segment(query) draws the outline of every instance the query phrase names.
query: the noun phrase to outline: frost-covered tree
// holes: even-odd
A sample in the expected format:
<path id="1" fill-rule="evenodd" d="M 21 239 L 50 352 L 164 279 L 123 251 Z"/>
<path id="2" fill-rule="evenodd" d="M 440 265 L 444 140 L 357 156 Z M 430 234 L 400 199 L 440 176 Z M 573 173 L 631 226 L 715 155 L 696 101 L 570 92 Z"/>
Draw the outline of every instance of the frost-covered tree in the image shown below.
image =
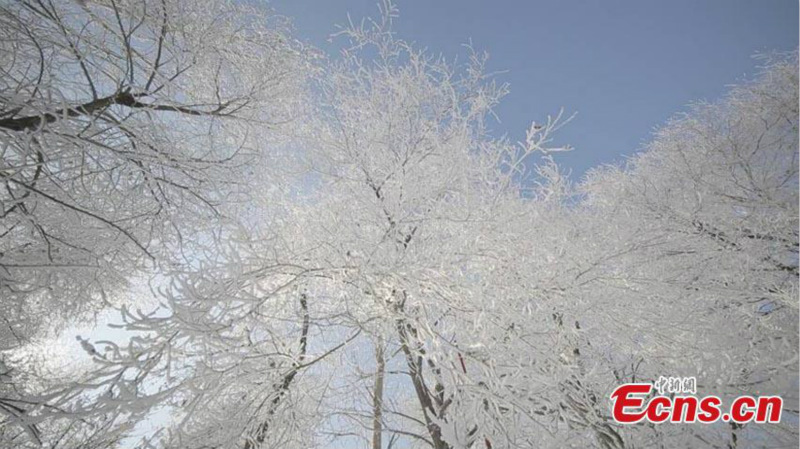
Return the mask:
<path id="1" fill-rule="evenodd" d="M 581 185 L 572 185 L 547 153 L 539 166 L 530 166 L 533 154 L 562 150 L 550 147 L 561 116 L 532 125 L 521 144 L 493 137 L 489 129 L 492 109 L 507 91 L 484 73 L 485 57 L 473 51 L 461 66 L 417 49 L 390 33 L 393 6 L 386 2 L 382 21 L 351 25 L 342 32 L 349 43 L 339 58 L 324 62 L 305 93 L 309 103 L 283 150 L 248 167 L 271 176 L 243 177 L 253 194 L 235 210 L 238 219 L 223 230 L 207 230 L 203 214 L 177 223 L 189 226 L 181 241 L 191 240 L 185 262 L 166 265 L 151 282 L 160 306 L 143 311 L 123 306 L 121 326 L 132 335 L 129 342 L 80 340 L 95 367 L 76 381 L 48 391 L 47 399 L 18 413 L 9 441 L 90 448 L 116 444 L 176 449 L 214 448 L 403 447 L 445 449 L 519 447 L 736 447 L 795 443 L 798 433 L 789 426 L 619 426 L 609 417 L 609 393 L 622 382 L 652 380 L 662 375 L 696 376 L 701 394 L 783 394 L 788 414 L 796 413 L 797 399 L 789 386 L 797 378 L 797 59 L 773 62 L 757 82 L 734 89 L 723 103 L 702 106 L 664 126 L 650 146 L 626 166 L 597 169 Z M 226 122 L 205 108 L 200 116 L 181 110 L 152 107 L 146 113 Z M 247 108 L 254 122 L 272 116 L 274 103 Z M 143 249 L 170 249 L 170 241 L 152 240 Z M 205 138 L 235 135 L 211 126 Z M 140 240 L 122 239 L 133 255 Z M 137 101 L 160 104 L 159 92 Z M 88 3 L 99 14 L 116 8 Z M 59 120 L 74 120 L 87 114 L 67 114 Z"/>
<path id="2" fill-rule="evenodd" d="M 596 371 L 606 373 L 601 396 L 606 396 L 614 385 L 626 380 L 652 381 L 663 375 L 696 376 L 700 394 L 717 394 L 726 402 L 737 396 L 780 394 L 785 400 L 786 424 L 638 427 L 626 429 L 628 444 L 704 447 L 720 444 L 730 447 L 764 447 L 797 443 L 797 429 L 792 426 L 797 414 L 798 301 L 798 93 L 797 56 L 769 60 L 757 81 L 734 88 L 721 103 L 697 105 L 662 128 L 645 151 L 631 159 L 626 166 L 596 169 L 583 185 L 581 247 L 572 251 L 577 263 L 574 288 L 591 313 L 577 311 L 590 357 Z"/>
<path id="3" fill-rule="evenodd" d="M 0 135 L 2 139 L 0 250 L 0 287 L 3 297 L 3 346 L 36 314 L 75 310 L 109 284 L 137 270 L 179 260 L 178 250 L 188 229 L 212 221 L 222 203 L 235 200 L 234 169 L 253 158 L 253 134 L 289 117 L 287 101 L 302 75 L 303 58 L 287 37 L 282 23 L 257 11 L 220 2 L 144 1 L 6 1 L 0 6 L 2 75 L 0 82 Z"/>
<path id="4" fill-rule="evenodd" d="M 0 2 L 0 317 L 0 358 L 4 360 L 0 393 L 2 423 L 24 422 L 31 405 L 21 398 L 32 385 L 35 366 L 16 366 L 6 355 L 83 312 L 126 299 L 118 293 L 131 278 L 193 263 L 210 231 L 219 225 L 230 204 L 241 201 L 248 190 L 242 186 L 273 127 L 292 118 L 294 105 L 307 67 L 303 49 L 290 38 L 283 20 L 256 9 L 221 1 L 27 0 Z M 15 431 L 3 429 L 11 444 L 17 444 Z"/>
<path id="5" fill-rule="evenodd" d="M 303 447 L 341 438 L 363 438 L 374 433 L 376 415 L 390 445 L 400 439 L 444 449 L 495 438 L 498 446 L 520 439 L 501 430 L 520 415 L 504 412 L 501 420 L 494 412 L 510 407 L 528 412 L 535 406 L 513 398 L 515 391 L 500 387 L 510 404 L 488 404 L 497 372 L 481 354 L 482 340 L 499 339 L 513 327 L 509 317 L 525 312 L 528 284 L 505 271 L 518 262 L 514 231 L 525 226 L 521 163 L 530 153 L 546 148 L 557 121 L 532 127 L 527 142 L 517 145 L 488 136 L 485 119 L 505 90 L 483 75 L 482 55 L 474 54 L 465 68 L 455 68 L 392 37 L 383 24 L 348 29 L 353 46 L 322 74 L 313 88 L 319 105 L 301 138 L 299 148 L 285 163 L 296 175 L 277 188 L 264 189 L 258 226 L 241 234 L 216 262 L 178 275 L 165 296 L 169 301 L 163 315 L 130 317 L 128 329 L 148 332 L 149 337 L 124 350 L 109 344 L 111 360 L 97 376 L 110 380 L 129 367 L 158 382 L 137 402 L 169 405 L 175 425 L 160 441 L 169 447 Z M 376 341 L 384 347 L 385 401 L 369 400 L 360 387 L 373 385 L 371 349 Z M 544 348 L 550 343 L 543 340 L 541 355 L 560 366 Z M 542 326 L 557 328 L 549 313 Z"/>

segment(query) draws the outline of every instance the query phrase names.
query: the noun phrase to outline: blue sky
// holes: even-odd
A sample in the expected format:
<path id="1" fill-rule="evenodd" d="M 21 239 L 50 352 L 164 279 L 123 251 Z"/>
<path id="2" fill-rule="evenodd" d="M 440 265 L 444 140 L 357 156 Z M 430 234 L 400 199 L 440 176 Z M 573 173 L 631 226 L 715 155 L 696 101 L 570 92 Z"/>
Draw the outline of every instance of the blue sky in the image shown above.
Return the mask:
<path id="1" fill-rule="evenodd" d="M 622 160 L 646 144 L 653 130 L 694 100 L 718 100 L 730 85 L 754 75 L 758 62 L 751 57 L 758 52 L 794 50 L 798 45 L 798 2 L 794 0 L 654 0 L 480 1 L 476 0 L 398 1 L 400 16 L 393 25 L 399 37 L 446 56 L 464 55 L 462 45 L 471 38 L 475 47 L 490 54 L 489 70 L 506 72 L 498 80 L 510 83 L 511 93 L 497 110 L 502 122 L 492 124 L 494 134 L 521 140 L 531 120 L 541 121 L 549 114 L 556 114 L 561 107 L 579 115 L 559 132 L 557 144 L 570 144 L 577 150 L 559 154 L 557 161 L 577 179 L 590 167 Z M 298 37 L 324 50 L 336 53 L 336 46 L 326 42 L 336 23 L 345 23 L 348 12 L 354 20 L 377 14 L 376 0 L 274 0 L 269 3 L 279 13 L 293 18 Z"/>

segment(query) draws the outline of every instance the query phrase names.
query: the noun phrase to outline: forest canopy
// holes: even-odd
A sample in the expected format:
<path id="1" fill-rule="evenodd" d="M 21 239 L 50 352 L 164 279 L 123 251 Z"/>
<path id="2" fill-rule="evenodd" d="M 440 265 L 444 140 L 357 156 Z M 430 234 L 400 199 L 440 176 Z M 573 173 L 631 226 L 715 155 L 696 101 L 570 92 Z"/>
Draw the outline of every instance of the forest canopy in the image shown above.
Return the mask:
<path id="1" fill-rule="evenodd" d="M 433 55 L 397 37 L 390 28 L 397 9 L 385 3 L 378 18 L 342 28 L 343 53 L 331 58 L 297 39 L 288 20 L 260 7 L 221 0 L 0 0 L 0 447 L 218 449 L 359 447 L 384 448 L 477 448 L 792 447 L 798 443 L 798 53 L 765 56 L 759 75 L 734 87 L 718 102 L 697 104 L 663 125 L 642 151 L 621 164 L 597 167 L 576 183 L 557 163 L 569 118 L 555 110 L 544 122 L 531 124 L 522 143 L 493 135 L 489 124 L 509 88 L 485 70 L 486 56 L 469 48 L 465 61 Z M 612 420 L 608 397 L 620 383 L 655 382 L 662 375 L 696 376 L 698 392 L 721 397 L 780 395 L 783 399 L 783 422 L 770 424 L 622 425 Z M 94 327 L 76 338 L 75 327 Z"/>

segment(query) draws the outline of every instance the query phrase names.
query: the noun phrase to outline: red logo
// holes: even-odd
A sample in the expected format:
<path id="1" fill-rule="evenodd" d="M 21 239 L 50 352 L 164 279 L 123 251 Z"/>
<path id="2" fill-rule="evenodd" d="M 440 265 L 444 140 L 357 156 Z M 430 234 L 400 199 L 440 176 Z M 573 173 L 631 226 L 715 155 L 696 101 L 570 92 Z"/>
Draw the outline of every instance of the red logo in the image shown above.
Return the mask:
<path id="1" fill-rule="evenodd" d="M 742 396 L 735 399 L 728 410 L 723 413 L 722 400 L 718 397 L 713 395 L 701 397 L 690 395 L 677 395 L 672 397 L 660 395 L 650 396 L 654 389 L 653 385 L 648 383 L 631 383 L 618 386 L 610 396 L 612 403 L 612 416 L 618 422 L 624 424 L 633 424 L 646 420 L 653 423 L 712 423 L 721 420 L 725 422 L 746 423 L 752 421 L 759 423 L 780 423 L 783 401 L 780 396 L 764 396 L 760 397 Z"/>

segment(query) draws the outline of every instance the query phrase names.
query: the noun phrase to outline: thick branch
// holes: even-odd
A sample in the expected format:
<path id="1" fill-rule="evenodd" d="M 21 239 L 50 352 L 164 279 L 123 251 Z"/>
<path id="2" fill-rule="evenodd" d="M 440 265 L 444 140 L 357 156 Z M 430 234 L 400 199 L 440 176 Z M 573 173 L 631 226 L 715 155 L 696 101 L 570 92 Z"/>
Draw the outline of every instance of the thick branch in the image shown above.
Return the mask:
<path id="1" fill-rule="evenodd" d="M 276 387 L 276 393 L 272 400 L 267 413 L 267 417 L 258 427 L 253 438 L 248 438 L 245 442 L 244 449 L 253 449 L 262 445 L 266 438 L 269 428 L 272 415 L 274 415 L 283 397 L 287 394 L 291 384 L 299 371 L 306 356 L 307 350 L 308 335 L 310 324 L 310 320 L 308 311 L 307 296 L 303 293 L 300 298 L 300 304 L 303 315 L 301 329 L 301 335 L 299 341 L 299 354 L 290 371 L 285 374 L 282 380 Z"/>
<path id="2" fill-rule="evenodd" d="M 119 105 L 128 107 L 162 111 L 167 111 L 198 116 L 219 115 L 230 106 L 229 102 L 219 104 L 214 109 L 206 110 L 195 109 L 191 107 L 173 105 L 155 104 L 141 102 L 136 98 L 143 95 L 135 95 L 126 91 L 87 102 L 79 105 L 61 109 L 54 112 L 47 112 L 42 114 L 15 118 L 0 119 L 0 128 L 15 131 L 23 131 L 37 129 L 43 126 L 54 122 L 61 118 L 85 116 L 92 116 L 112 105 Z"/>
<path id="3" fill-rule="evenodd" d="M 376 369 L 373 393 L 373 430 L 372 449 L 382 449 L 382 422 L 383 396 L 385 369 L 385 361 L 383 341 L 376 342 Z"/>

